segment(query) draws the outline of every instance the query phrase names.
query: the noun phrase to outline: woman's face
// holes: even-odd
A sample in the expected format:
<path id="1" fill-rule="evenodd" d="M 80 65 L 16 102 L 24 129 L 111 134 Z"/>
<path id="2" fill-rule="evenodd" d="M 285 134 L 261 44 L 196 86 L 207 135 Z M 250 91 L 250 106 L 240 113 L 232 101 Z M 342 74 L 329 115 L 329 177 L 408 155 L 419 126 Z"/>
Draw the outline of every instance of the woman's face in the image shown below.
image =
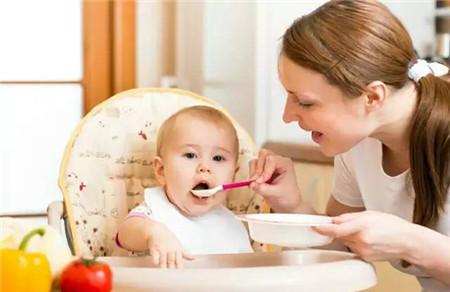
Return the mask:
<path id="1" fill-rule="evenodd" d="M 342 91 L 336 86 L 330 85 L 323 75 L 309 69 L 299 66 L 281 53 L 278 67 L 280 80 L 287 93 L 287 97 L 283 117 L 284 123 L 297 122 L 299 127 L 307 131 L 311 131 L 312 140 L 320 146 L 322 152 L 327 156 L 331 156 L 348 151 L 353 146 L 370 135 L 371 130 L 368 113 L 365 106 L 365 98 L 360 97 L 356 98 L 352 98 L 346 97 Z"/>

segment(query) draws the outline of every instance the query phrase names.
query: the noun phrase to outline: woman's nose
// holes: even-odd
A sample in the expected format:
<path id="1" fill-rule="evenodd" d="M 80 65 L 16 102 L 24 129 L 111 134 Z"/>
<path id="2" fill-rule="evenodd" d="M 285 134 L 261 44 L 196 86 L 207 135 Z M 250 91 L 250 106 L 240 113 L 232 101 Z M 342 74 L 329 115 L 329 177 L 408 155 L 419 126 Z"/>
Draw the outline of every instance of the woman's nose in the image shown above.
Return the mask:
<path id="1" fill-rule="evenodd" d="M 289 101 L 287 100 L 285 104 L 285 106 L 283 114 L 283 120 L 285 123 L 289 123 L 295 121 L 296 121 L 295 116 L 290 108 L 290 107 L 294 106 L 292 105 L 293 104 L 289 105 Z"/>

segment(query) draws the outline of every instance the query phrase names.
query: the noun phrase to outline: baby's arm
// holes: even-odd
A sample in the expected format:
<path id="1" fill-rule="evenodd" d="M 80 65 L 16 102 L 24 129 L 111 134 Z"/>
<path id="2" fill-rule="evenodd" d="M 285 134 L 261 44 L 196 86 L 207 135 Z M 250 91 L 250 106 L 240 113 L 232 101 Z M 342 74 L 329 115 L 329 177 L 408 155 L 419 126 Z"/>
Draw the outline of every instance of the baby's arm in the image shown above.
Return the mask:
<path id="1" fill-rule="evenodd" d="M 194 259 L 190 255 L 186 253 L 176 237 L 164 224 L 154 221 L 147 217 L 143 216 L 129 216 L 121 225 L 118 231 L 117 238 L 123 248 L 133 251 L 149 251 L 155 265 L 172 268 L 182 266 L 182 259 Z"/>

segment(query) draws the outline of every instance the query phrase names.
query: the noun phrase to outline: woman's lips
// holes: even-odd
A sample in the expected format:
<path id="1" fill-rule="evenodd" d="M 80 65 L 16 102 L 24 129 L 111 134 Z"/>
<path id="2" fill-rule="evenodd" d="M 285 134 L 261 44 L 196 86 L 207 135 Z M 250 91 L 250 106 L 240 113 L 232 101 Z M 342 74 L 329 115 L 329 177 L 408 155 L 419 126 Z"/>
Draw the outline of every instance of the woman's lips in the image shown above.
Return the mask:
<path id="1" fill-rule="evenodd" d="M 320 144 L 321 140 L 322 140 L 323 134 L 321 132 L 313 131 L 311 133 L 312 139 L 315 143 Z"/>

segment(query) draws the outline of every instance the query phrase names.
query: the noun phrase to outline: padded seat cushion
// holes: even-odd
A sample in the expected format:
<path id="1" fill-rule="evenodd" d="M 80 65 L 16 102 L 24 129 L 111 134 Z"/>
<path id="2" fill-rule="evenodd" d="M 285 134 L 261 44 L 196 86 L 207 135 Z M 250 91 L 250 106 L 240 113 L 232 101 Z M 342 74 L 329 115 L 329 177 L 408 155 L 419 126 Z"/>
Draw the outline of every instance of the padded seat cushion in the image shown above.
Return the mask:
<path id="1" fill-rule="evenodd" d="M 157 130 L 163 121 L 181 108 L 197 105 L 207 105 L 224 110 L 208 99 L 183 90 L 154 88 L 152 89 L 133 89 L 116 95 L 94 108 L 77 126 L 66 148 L 61 166 L 59 182 L 63 194 L 73 240 L 74 250 L 77 255 L 88 255 L 99 256 L 110 255 L 114 247 L 114 237 L 118 225 L 131 209 L 143 202 L 143 189 L 158 185 L 153 174 L 152 161 L 155 155 Z M 265 212 L 269 210 L 259 195 L 255 195 L 246 187 L 229 192 L 227 207 L 237 214 Z M 239 160 L 240 168 L 235 180 L 248 179 L 248 161 L 256 155 L 256 148 L 250 136 L 230 117 L 237 130 L 240 144 Z M 254 242 L 254 249 L 265 249 L 263 245 Z"/>

